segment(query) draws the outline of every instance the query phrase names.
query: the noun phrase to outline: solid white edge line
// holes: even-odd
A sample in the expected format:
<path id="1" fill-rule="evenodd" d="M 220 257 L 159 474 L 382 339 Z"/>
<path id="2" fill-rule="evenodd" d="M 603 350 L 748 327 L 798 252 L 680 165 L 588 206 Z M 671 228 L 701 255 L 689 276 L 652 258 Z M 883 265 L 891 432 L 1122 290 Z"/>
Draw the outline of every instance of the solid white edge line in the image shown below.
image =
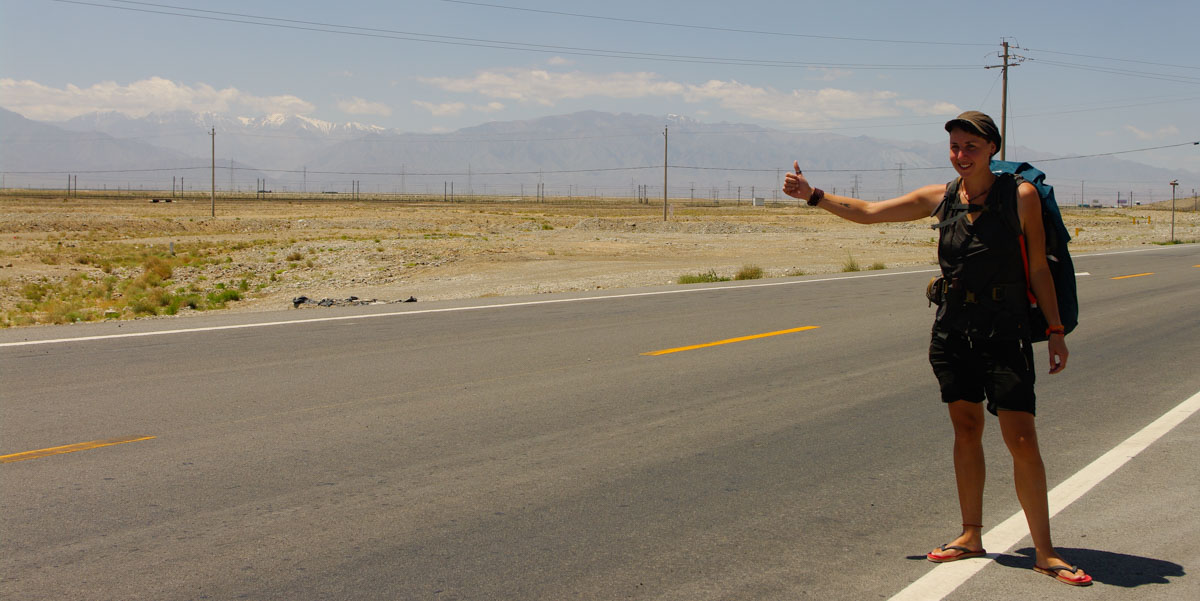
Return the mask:
<path id="1" fill-rule="evenodd" d="M 806 284 L 823 282 L 936 272 L 941 269 L 925 269 L 908 271 L 833 277 L 805 280 L 721 286 L 599 296 L 544 300 L 426 310 L 405 311 L 375 314 L 289 320 L 257 323 L 132 333 L 127 333 L 66 338 L 0 343 L 0 348 L 139 337 L 288 325 L 422 314 L 479 310 L 614 299 L 723 290 Z M 1076 258 L 1155 251 L 1171 247 L 1162 247 L 1101 253 L 1072 255 Z"/>
<path id="2" fill-rule="evenodd" d="M 1200 392 L 1197 392 L 1057 486 L 1048 493 L 1049 511 L 1051 518 L 1067 507 L 1175 427 L 1200 410 Z M 947 596 L 973 575 L 993 562 L 983 560 L 963 560 L 939 565 L 892 597 L 888 601 L 937 601 Z M 1024 512 L 1018 512 L 984 534 L 986 546 L 1006 551 L 1029 535 Z M 987 557 L 994 560 L 1000 553 L 991 553 Z"/>
<path id="3" fill-rule="evenodd" d="M 400 311 L 384 313 L 276 321 L 267 322 L 140 332 L 0 343 L 0 348 L 126 338 L 240 329 L 388 317 L 494 309 L 642 297 L 713 291 L 720 291 L 779 286 L 808 284 L 834 281 L 905 275 L 938 271 L 938 269 L 919 270 L 821 278 L 809 280 L 795 280 L 749 284 L 717 286 L 570 298 L 541 300 L 408 311 Z"/>

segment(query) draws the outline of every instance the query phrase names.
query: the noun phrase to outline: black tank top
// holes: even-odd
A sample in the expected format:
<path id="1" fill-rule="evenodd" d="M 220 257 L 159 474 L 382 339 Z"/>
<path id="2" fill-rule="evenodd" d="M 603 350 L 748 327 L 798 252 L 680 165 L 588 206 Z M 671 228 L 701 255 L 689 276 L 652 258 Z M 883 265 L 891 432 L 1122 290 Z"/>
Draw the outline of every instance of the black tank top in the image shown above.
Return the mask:
<path id="1" fill-rule="evenodd" d="M 1020 223 L 1017 211 L 1017 190 L 1022 179 L 1010 174 L 999 174 L 981 211 L 973 212 L 974 220 L 960 219 L 940 229 L 938 257 L 943 276 L 950 284 L 945 301 L 939 307 L 934 326 L 935 330 L 962 332 L 973 338 L 1026 339 L 1030 337 L 1024 268 L 1019 239 Z M 933 215 L 942 221 L 961 212 L 957 191 L 959 184 L 957 180 L 948 184 L 946 196 Z"/>

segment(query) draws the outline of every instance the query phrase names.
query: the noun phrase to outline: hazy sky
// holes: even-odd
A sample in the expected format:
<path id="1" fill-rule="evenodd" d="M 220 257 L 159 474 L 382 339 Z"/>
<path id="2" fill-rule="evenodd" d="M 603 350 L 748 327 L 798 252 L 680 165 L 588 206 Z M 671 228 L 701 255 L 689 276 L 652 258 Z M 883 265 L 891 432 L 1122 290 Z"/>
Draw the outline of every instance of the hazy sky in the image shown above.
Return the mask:
<path id="1" fill-rule="evenodd" d="M 355 121 L 415 132 L 442 132 L 489 121 L 527 119 L 588 109 L 658 115 L 675 113 L 710 122 L 750 123 L 792 131 L 821 130 L 905 140 L 943 140 L 942 122 L 964 109 L 982 109 L 1000 119 L 1001 87 L 998 51 L 1006 38 L 1026 60 L 1009 72 L 1009 144 L 1068 155 L 1121 151 L 1200 141 L 1200 47 L 1195 43 L 1200 4 L 1194 0 L 1148 1 L 885 2 L 637 1 L 576 2 L 543 0 L 464 2 L 442 0 L 380 1 L 234 1 L 0 0 L 0 106 L 39 120 L 61 120 L 99 109 L 135 114 L 178 109 L 221 112 L 240 117 L 286 112 L 334 122 Z M 1121 155 L 1130 160 L 1200 171 L 1200 145 Z"/>

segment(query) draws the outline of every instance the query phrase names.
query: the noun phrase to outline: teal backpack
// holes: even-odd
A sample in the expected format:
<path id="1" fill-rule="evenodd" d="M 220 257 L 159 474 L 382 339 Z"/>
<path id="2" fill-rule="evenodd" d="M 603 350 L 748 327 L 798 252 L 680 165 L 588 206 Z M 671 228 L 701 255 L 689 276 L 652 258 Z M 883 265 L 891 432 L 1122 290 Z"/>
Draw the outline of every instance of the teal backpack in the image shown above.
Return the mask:
<path id="1" fill-rule="evenodd" d="M 1059 314 L 1066 332 L 1071 333 L 1078 324 L 1079 308 L 1074 265 L 1067 247 L 1071 238 L 1064 223 L 1051 186 L 1045 183 L 1045 174 L 1028 163 L 992 160 L 990 166 L 992 172 L 1016 174 L 1036 188 L 1041 199 L 1043 228 L 1045 233 L 1047 263 L 1054 283 Z M 1030 303 L 1029 318 L 1032 338 L 1035 342 L 1047 340 L 1046 330 L 1049 325 L 1037 304 L 1037 299 L 1028 288 L 1028 261 L 1025 257 L 1027 293 Z M 1004 211 L 1020 238 L 1022 250 L 1026 247 L 1015 205 L 1012 211 Z"/>

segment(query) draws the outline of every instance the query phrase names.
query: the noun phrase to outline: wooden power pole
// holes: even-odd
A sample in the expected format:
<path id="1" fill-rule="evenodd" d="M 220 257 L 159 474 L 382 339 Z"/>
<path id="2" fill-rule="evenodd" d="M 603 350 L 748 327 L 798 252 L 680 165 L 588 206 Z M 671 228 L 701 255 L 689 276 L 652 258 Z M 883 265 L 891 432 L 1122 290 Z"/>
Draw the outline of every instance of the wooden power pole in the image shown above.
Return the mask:
<path id="1" fill-rule="evenodd" d="M 664 173 L 663 171 L 664 184 L 663 188 L 664 210 L 663 217 L 664 221 L 667 221 L 668 215 L 668 127 L 664 126 Z"/>
<path id="2" fill-rule="evenodd" d="M 1005 160 L 1005 153 L 1007 141 L 1007 103 L 1008 81 L 1008 69 L 1019 65 L 1019 62 L 1024 60 L 1024 57 L 1010 54 L 1010 45 L 1007 40 L 1003 40 L 1002 64 L 998 65 L 989 65 L 984 68 L 1002 68 L 1002 96 L 1001 119 L 1001 142 L 999 150 L 1000 160 Z M 1010 59 L 1018 61 L 1010 63 Z"/>
<path id="3" fill-rule="evenodd" d="M 211 171 L 211 216 L 215 218 L 215 126 L 211 131 L 210 135 L 212 140 Z"/>

